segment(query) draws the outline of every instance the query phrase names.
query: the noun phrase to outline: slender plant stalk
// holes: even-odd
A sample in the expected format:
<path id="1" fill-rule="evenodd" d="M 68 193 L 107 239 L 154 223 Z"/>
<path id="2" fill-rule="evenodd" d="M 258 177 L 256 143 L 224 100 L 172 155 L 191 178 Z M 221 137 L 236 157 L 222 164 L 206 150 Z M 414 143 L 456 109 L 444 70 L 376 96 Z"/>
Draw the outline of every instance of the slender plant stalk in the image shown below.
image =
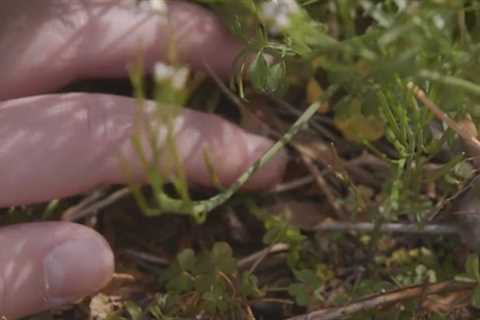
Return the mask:
<path id="1" fill-rule="evenodd" d="M 287 131 L 270 149 L 266 151 L 264 155 L 257 160 L 238 178 L 236 182 L 222 192 L 206 200 L 194 201 L 186 205 L 184 200 L 172 198 L 163 193 L 161 196 L 162 211 L 180 214 L 192 215 L 196 221 L 201 222 L 206 218 L 206 214 L 224 203 L 229 199 L 247 182 L 250 177 L 273 158 L 284 146 L 288 144 L 297 133 L 304 127 L 319 108 L 322 103 L 316 102 L 307 108 L 307 109 Z M 156 215 L 156 211 L 150 215 Z"/>
<path id="2" fill-rule="evenodd" d="M 470 81 L 459 78 L 452 76 L 444 75 L 434 72 L 427 70 L 423 70 L 419 72 L 419 76 L 423 78 L 441 83 L 446 85 L 463 89 L 471 93 L 476 95 L 480 95 L 480 86 Z"/>

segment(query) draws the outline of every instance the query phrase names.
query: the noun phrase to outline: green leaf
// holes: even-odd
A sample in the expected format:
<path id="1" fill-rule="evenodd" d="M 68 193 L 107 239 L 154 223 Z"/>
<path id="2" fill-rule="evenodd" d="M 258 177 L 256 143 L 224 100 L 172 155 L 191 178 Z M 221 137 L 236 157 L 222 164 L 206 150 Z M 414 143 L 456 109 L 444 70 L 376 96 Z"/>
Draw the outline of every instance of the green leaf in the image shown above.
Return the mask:
<path id="1" fill-rule="evenodd" d="M 265 227 L 267 231 L 263 238 L 263 242 L 266 244 L 272 244 L 281 242 L 289 244 L 292 247 L 296 246 L 303 242 L 306 238 L 300 231 L 299 229 L 293 226 L 289 225 L 289 223 L 284 217 L 275 216 L 265 219 Z"/>
<path id="2" fill-rule="evenodd" d="M 167 286 L 166 286 L 168 290 L 172 290 L 179 293 L 182 293 L 190 291 L 193 287 L 193 280 L 187 273 L 183 272 L 172 278 L 168 281 Z"/>
<path id="3" fill-rule="evenodd" d="M 144 319 L 144 315 L 145 316 L 142 310 L 138 305 L 131 301 L 127 301 L 125 304 L 125 307 L 130 316 L 132 320 L 139 320 Z"/>
<path id="4" fill-rule="evenodd" d="M 212 256 L 213 262 L 218 270 L 224 273 L 229 274 L 236 272 L 236 262 L 233 257 L 233 253 L 231 247 L 225 242 L 216 242 L 212 250 Z"/>
<path id="5" fill-rule="evenodd" d="M 288 288 L 288 293 L 293 297 L 294 297 L 296 304 L 300 306 L 305 306 L 309 305 L 310 297 L 305 286 L 305 285 L 297 283 L 294 284 L 291 284 Z"/>
<path id="6" fill-rule="evenodd" d="M 298 270 L 300 271 L 294 270 L 293 271 L 294 273 L 296 278 L 301 282 L 302 282 L 311 286 L 314 286 L 318 281 L 318 279 L 316 275 L 313 271 L 308 269 L 303 269 L 305 270 Z"/>
<path id="7" fill-rule="evenodd" d="M 248 272 L 244 272 L 241 276 L 240 283 L 240 294 L 245 298 L 253 298 L 260 297 L 262 294 L 258 287 L 258 280 L 256 276 Z"/>
<path id="8" fill-rule="evenodd" d="M 239 2 L 246 8 L 253 13 L 256 13 L 257 10 L 255 2 L 252 0 L 240 0 Z"/>
<path id="9" fill-rule="evenodd" d="M 264 90 L 266 94 L 270 93 L 274 93 L 280 90 L 282 86 L 287 82 L 285 82 L 286 72 L 286 66 L 284 62 L 276 63 L 269 67 L 268 66 L 268 71 Z"/>
<path id="10" fill-rule="evenodd" d="M 194 251 L 191 249 L 184 249 L 184 250 L 180 252 L 177 256 L 177 260 L 181 269 L 185 271 L 193 271 L 195 267 L 196 260 Z"/>
<path id="11" fill-rule="evenodd" d="M 268 65 L 263 53 L 263 51 L 259 51 L 256 56 L 249 69 L 250 79 L 254 88 L 261 92 L 265 91 L 267 85 L 268 69 Z"/>
<path id="12" fill-rule="evenodd" d="M 249 69 L 250 79 L 255 90 L 267 94 L 272 94 L 279 91 L 280 89 L 285 87 L 286 69 L 286 65 L 284 61 L 282 61 L 271 64 L 268 63 L 263 50 L 260 50 L 257 54 Z"/>
<path id="13" fill-rule="evenodd" d="M 472 306 L 478 309 L 480 309 L 480 286 L 476 286 L 474 290 L 473 289 L 471 304 L 472 302 Z"/>
<path id="14" fill-rule="evenodd" d="M 205 306 L 208 311 L 213 312 L 217 311 L 223 313 L 229 308 L 229 302 L 226 286 L 221 282 L 217 281 L 210 286 L 209 290 L 203 293 L 202 297 L 205 302 Z"/>
<path id="15" fill-rule="evenodd" d="M 480 272 L 479 259 L 478 255 L 474 254 L 473 255 L 469 255 L 466 260 L 465 267 L 467 275 L 478 282 L 480 282 Z"/>
<path id="16" fill-rule="evenodd" d="M 385 131 L 383 122 L 376 115 L 365 115 L 362 111 L 362 107 L 361 100 L 354 98 L 353 99 L 344 101 L 336 106 L 334 121 L 335 126 L 339 129 L 348 140 L 352 141 L 361 142 L 365 140 L 370 141 L 374 141 L 379 139 L 384 135 Z"/>

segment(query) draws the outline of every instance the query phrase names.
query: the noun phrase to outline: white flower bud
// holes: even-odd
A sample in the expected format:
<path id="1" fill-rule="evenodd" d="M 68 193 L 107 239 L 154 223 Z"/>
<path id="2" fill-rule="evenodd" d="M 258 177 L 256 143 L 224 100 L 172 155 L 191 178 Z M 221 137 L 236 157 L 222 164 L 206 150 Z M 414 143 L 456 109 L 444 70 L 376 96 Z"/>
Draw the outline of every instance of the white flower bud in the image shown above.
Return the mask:
<path id="1" fill-rule="evenodd" d="M 176 68 L 161 62 L 157 62 L 154 67 L 154 77 L 156 81 L 169 81 L 174 89 L 179 90 L 183 90 L 188 79 L 189 73 L 189 69 L 186 67 L 182 67 Z"/>
<path id="2" fill-rule="evenodd" d="M 186 67 L 182 67 L 178 69 L 177 69 L 173 76 L 171 80 L 172 85 L 175 89 L 180 90 L 184 89 L 186 83 L 189 75 L 189 69 Z"/>
<path id="3" fill-rule="evenodd" d="M 261 17 L 270 25 L 270 32 L 275 34 L 288 27 L 290 23 L 291 16 L 297 14 L 300 10 L 299 6 L 295 0 L 271 0 L 263 3 L 260 12 Z"/>
<path id="4" fill-rule="evenodd" d="M 154 67 L 154 77 L 156 81 L 163 81 L 168 80 L 172 78 L 176 70 L 171 66 L 161 62 L 157 62 Z"/>

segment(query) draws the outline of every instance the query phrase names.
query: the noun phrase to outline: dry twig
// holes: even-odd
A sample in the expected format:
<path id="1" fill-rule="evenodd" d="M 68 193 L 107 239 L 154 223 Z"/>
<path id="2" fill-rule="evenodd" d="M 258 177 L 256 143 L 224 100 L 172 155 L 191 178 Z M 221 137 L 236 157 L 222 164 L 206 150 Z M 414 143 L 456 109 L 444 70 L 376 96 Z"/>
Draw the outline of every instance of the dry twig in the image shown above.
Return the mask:
<path id="1" fill-rule="evenodd" d="M 480 141 L 477 139 L 476 134 L 470 127 L 457 122 L 452 119 L 445 113 L 432 101 L 427 97 L 424 91 L 414 84 L 415 83 L 410 82 L 407 86 L 415 95 L 436 117 L 447 124 L 449 128 L 453 130 L 467 143 L 473 147 L 478 151 L 480 151 Z"/>
<path id="2" fill-rule="evenodd" d="M 123 188 L 111 194 L 107 197 L 101 200 L 95 202 L 91 201 L 87 203 L 81 203 L 81 204 L 71 208 L 65 212 L 62 216 L 62 220 L 67 221 L 77 221 L 83 218 L 89 217 L 94 214 L 99 210 L 104 208 L 112 204 L 122 198 L 130 194 L 130 188 Z M 99 198 L 97 197 L 95 200 Z"/>
<path id="3" fill-rule="evenodd" d="M 62 216 L 62 220 L 71 221 L 73 221 L 68 218 L 80 211 L 89 206 L 93 203 L 99 199 L 106 193 L 106 189 L 105 188 L 101 188 L 94 191 L 81 200 L 79 203 L 69 208 L 64 212 Z"/>
<path id="4" fill-rule="evenodd" d="M 316 182 L 319 187 L 324 193 L 328 202 L 335 211 L 338 217 L 344 220 L 348 217 L 347 216 L 343 209 L 336 200 L 336 196 L 329 186 L 325 179 L 323 178 L 322 174 L 315 164 L 314 164 L 312 159 L 302 153 L 302 159 L 305 164 L 314 177 Z"/>
<path id="5" fill-rule="evenodd" d="M 283 183 L 275 186 L 272 190 L 269 191 L 269 193 L 280 193 L 290 191 L 304 186 L 310 184 L 315 181 L 315 177 L 311 176 L 313 175 L 310 175 L 303 177 L 292 181 Z"/>
<path id="6" fill-rule="evenodd" d="M 327 308 L 315 311 L 302 315 L 289 318 L 286 320 L 331 320 L 342 319 L 360 312 L 368 311 L 395 303 L 398 303 L 415 298 L 421 297 L 425 297 L 436 294 L 441 294 L 458 291 L 471 290 L 475 284 L 452 281 L 448 281 L 429 285 L 422 285 L 411 287 L 403 288 L 381 294 L 371 296 L 352 303 L 337 307 Z"/>
<path id="7" fill-rule="evenodd" d="M 133 249 L 126 249 L 122 251 L 125 254 L 132 257 L 133 258 L 164 267 L 170 265 L 170 261 L 167 260 L 169 259 L 162 258 L 145 252 L 141 252 Z"/>
<path id="8" fill-rule="evenodd" d="M 247 269 L 250 265 L 250 272 L 253 272 L 260 263 L 269 255 L 287 251 L 289 248 L 288 244 L 278 243 L 268 247 L 241 259 L 238 261 L 237 266 L 241 269 Z"/>
<path id="9" fill-rule="evenodd" d="M 379 227 L 378 231 L 384 233 L 403 233 L 421 235 L 457 235 L 459 231 L 457 225 L 445 224 L 429 224 L 422 227 L 418 226 L 418 224 L 410 223 L 405 224 L 399 223 L 385 223 Z M 314 230 L 323 232 L 334 231 L 348 231 L 367 232 L 371 232 L 376 229 L 376 225 L 373 223 L 366 223 L 368 222 L 361 223 L 339 222 L 327 222 L 314 227 Z"/>

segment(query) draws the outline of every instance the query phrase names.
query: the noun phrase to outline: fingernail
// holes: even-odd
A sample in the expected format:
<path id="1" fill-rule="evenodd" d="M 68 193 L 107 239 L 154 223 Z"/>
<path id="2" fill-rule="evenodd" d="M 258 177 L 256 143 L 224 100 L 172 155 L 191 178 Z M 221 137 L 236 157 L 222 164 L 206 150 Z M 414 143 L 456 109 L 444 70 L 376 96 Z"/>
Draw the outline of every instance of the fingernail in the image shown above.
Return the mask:
<path id="1" fill-rule="evenodd" d="M 98 237 L 89 237 L 80 239 L 70 240 L 53 248 L 45 258 L 43 262 L 44 270 L 44 280 L 46 292 L 46 298 L 50 307 L 54 307 L 73 302 L 83 297 L 94 293 L 103 287 L 110 279 L 113 273 L 113 255 L 107 243 L 102 239 Z"/>
<path id="2" fill-rule="evenodd" d="M 252 134 L 247 134 L 246 141 L 247 150 L 249 154 L 254 155 L 259 157 L 265 153 L 271 145 L 271 142 L 267 139 L 263 137 Z"/>
<path id="3" fill-rule="evenodd" d="M 274 142 L 264 137 L 252 134 L 248 134 L 246 141 L 247 149 L 249 153 L 254 159 L 258 159 L 261 157 L 273 146 Z M 283 162 L 286 155 L 284 149 L 280 149 L 271 161 L 277 161 L 281 158 Z"/>

